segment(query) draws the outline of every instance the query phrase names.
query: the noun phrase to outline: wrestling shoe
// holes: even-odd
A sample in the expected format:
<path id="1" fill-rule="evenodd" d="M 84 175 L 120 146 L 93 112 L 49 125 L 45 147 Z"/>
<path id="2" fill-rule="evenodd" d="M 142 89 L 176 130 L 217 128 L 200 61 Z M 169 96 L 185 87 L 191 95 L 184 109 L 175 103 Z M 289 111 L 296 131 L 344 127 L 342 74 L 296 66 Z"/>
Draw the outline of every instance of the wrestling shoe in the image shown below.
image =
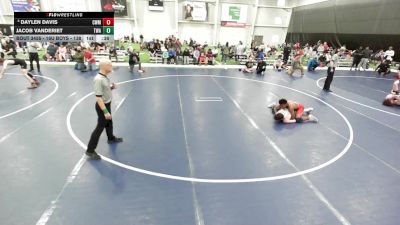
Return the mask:
<path id="1" fill-rule="evenodd" d="M 307 115 L 310 115 L 311 111 L 313 111 L 313 108 L 311 107 L 304 109 L 304 113 Z"/>
<path id="2" fill-rule="evenodd" d="M 270 108 L 274 108 L 276 105 L 276 103 L 271 103 L 266 107 Z"/>
<path id="3" fill-rule="evenodd" d="M 32 85 L 26 88 L 30 89 L 34 89 L 38 87 L 38 85 L 34 82 L 30 84 Z"/>
<path id="4" fill-rule="evenodd" d="M 309 121 L 316 123 L 318 123 L 318 121 L 317 117 L 313 116 L 314 115 L 309 115 Z"/>
<path id="5" fill-rule="evenodd" d="M 37 79 L 33 79 L 36 85 L 39 86 L 40 84 L 40 83 Z"/>

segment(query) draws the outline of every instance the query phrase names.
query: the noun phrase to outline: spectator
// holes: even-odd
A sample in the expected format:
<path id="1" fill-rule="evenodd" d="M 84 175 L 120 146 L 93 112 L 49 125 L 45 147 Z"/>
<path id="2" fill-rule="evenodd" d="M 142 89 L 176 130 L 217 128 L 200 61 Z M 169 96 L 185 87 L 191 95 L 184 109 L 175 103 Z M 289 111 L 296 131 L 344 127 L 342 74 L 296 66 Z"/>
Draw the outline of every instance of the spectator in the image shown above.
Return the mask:
<path id="1" fill-rule="evenodd" d="M 183 64 L 185 65 L 189 64 L 190 54 L 190 52 L 188 48 L 185 48 L 183 52 Z"/>
<path id="2" fill-rule="evenodd" d="M 110 61 L 112 57 L 116 57 L 115 58 L 118 63 L 118 58 L 117 51 L 116 47 L 113 45 L 109 50 L 109 59 Z"/>
<path id="3" fill-rule="evenodd" d="M 276 69 L 280 72 L 282 70 L 283 64 L 282 57 L 280 54 L 276 60 L 275 59 L 274 65 L 273 65 L 275 69 Z"/>
<path id="4" fill-rule="evenodd" d="M 301 72 L 301 76 L 305 75 L 304 74 L 304 70 L 303 67 L 301 63 L 301 55 L 302 55 L 300 51 L 298 51 L 294 56 L 293 63 L 292 61 L 292 66 L 289 68 L 288 73 L 291 76 L 293 76 L 293 73 L 297 70 L 299 70 Z"/>
<path id="5" fill-rule="evenodd" d="M 353 65 L 356 70 L 357 70 L 357 67 L 361 60 L 363 53 L 363 47 L 361 46 L 360 45 L 359 49 L 355 50 L 352 55 L 353 55 L 353 60 L 352 64 L 350 68 L 350 71 L 352 71 Z"/>
<path id="6" fill-rule="evenodd" d="M 312 58 L 311 58 L 308 63 L 307 68 L 308 71 L 313 71 L 318 67 L 318 63 L 316 57 Z"/>
<path id="7" fill-rule="evenodd" d="M 263 49 L 262 48 L 259 52 L 258 50 L 257 56 L 257 60 L 264 60 L 266 55 L 265 54 Z"/>
<path id="8" fill-rule="evenodd" d="M 286 64 L 288 63 L 289 56 L 291 52 L 291 48 L 289 44 L 286 44 L 285 48 L 284 46 L 283 55 L 283 63 Z"/>
<path id="9" fill-rule="evenodd" d="M 96 59 L 95 59 L 93 54 L 90 50 L 90 49 L 83 48 L 85 49 L 83 49 L 84 51 L 84 56 L 85 62 L 87 62 L 89 72 L 90 71 L 96 70 Z"/>
<path id="10" fill-rule="evenodd" d="M 167 49 L 163 46 L 161 47 L 162 55 L 162 62 L 163 64 L 167 62 L 169 57 L 169 54 Z"/>
<path id="11" fill-rule="evenodd" d="M 340 49 L 340 53 L 342 54 L 340 54 L 343 59 L 347 58 L 346 57 L 346 53 L 347 49 L 346 50 L 346 45 L 342 45 Z"/>
<path id="12" fill-rule="evenodd" d="M 200 54 L 201 54 L 199 49 L 197 47 L 193 52 L 194 65 L 195 64 L 199 64 Z"/>
<path id="13" fill-rule="evenodd" d="M 239 41 L 239 43 L 237 47 L 236 48 L 236 55 L 235 60 L 238 61 L 240 56 L 244 55 L 245 50 L 245 46 L 243 45 L 242 41 Z"/>
<path id="14" fill-rule="evenodd" d="M 177 56 L 176 52 L 174 48 L 170 48 L 168 51 L 168 63 L 172 64 L 176 64 L 176 56 Z"/>
<path id="15" fill-rule="evenodd" d="M 140 34 L 140 44 L 144 44 L 143 43 L 144 38 L 142 34 Z"/>
<path id="16" fill-rule="evenodd" d="M 52 61 L 56 60 L 56 55 L 58 48 L 54 43 L 50 42 L 50 43 L 46 50 L 46 56 L 45 56 L 47 61 Z"/>
<path id="17" fill-rule="evenodd" d="M 206 55 L 203 50 L 200 52 L 199 63 L 200 65 L 204 65 L 207 64 L 207 60 Z"/>
<path id="18" fill-rule="evenodd" d="M 266 70 L 266 62 L 263 60 L 258 60 L 256 71 L 256 74 L 259 74 L 264 75 L 264 74 Z"/>
<path id="19" fill-rule="evenodd" d="M 323 54 L 325 49 L 323 44 L 319 44 L 318 48 L 317 46 L 317 51 L 318 55 L 322 55 Z"/>
<path id="20" fill-rule="evenodd" d="M 370 50 L 368 46 L 363 50 L 362 55 L 362 57 L 360 62 L 357 67 L 357 68 L 359 71 L 361 66 L 366 72 L 368 61 L 369 63 L 369 58 L 371 57 L 372 51 L 373 50 Z"/>
<path id="21" fill-rule="evenodd" d="M 227 41 L 226 43 L 222 50 L 222 62 L 226 64 L 227 60 L 229 57 L 230 50 L 229 45 L 229 44 Z"/>
<path id="22" fill-rule="evenodd" d="M 214 64 L 213 61 L 214 59 L 213 54 L 211 48 L 209 48 L 206 55 L 207 60 L 208 64 L 208 65 L 212 65 Z"/>
<path id="23" fill-rule="evenodd" d="M 244 73 L 253 73 L 254 71 L 254 67 L 253 69 L 254 63 L 253 59 L 251 56 L 247 62 L 246 61 L 245 68 L 243 70 Z M 238 70 L 241 71 L 241 69 Z"/>
<path id="24" fill-rule="evenodd" d="M 135 64 L 138 64 L 139 68 L 138 71 L 139 73 L 143 73 L 145 71 L 142 68 L 140 60 L 139 54 L 135 52 L 134 48 L 132 51 L 128 50 L 129 56 L 129 68 L 130 72 L 133 72 Z"/>
<path id="25" fill-rule="evenodd" d="M 391 45 L 387 51 L 386 51 L 384 55 L 385 59 L 391 62 L 392 62 L 394 57 L 395 53 L 392 46 Z"/>
<path id="26" fill-rule="evenodd" d="M 59 62 L 66 61 L 67 59 L 67 49 L 65 45 L 61 44 L 58 48 L 57 52 L 59 53 L 57 54 L 58 58 L 57 61 L 61 61 Z"/>
<path id="27" fill-rule="evenodd" d="M 385 76 L 391 72 L 390 70 L 390 66 L 388 61 L 386 60 L 382 62 L 377 66 L 378 67 L 374 70 L 377 71 L 380 76 Z"/>
<path id="28" fill-rule="evenodd" d="M 73 57 L 76 62 L 75 66 L 75 70 L 85 71 L 86 67 L 85 69 L 84 58 L 84 52 L 83 54 L 82 50 L 80 46 L 78 46 L 75 53 Z"/>
<path id="29" fill-rule="evenodd" d="M 4 50 L 4 54 L 10 56 L 11 56 L 15 59 L 17 54 L 16 47 L 17 49 L 16 43 L 8 37 L 6 36 L 4 40 L 5 40 L 5 45 L 3 49 Z"/>
<path id="30" fill-rule="evenodd" d="M 375 56 L 374 58 L 381 63 L 385 61 L 385 54 L 382 48 Z"/>

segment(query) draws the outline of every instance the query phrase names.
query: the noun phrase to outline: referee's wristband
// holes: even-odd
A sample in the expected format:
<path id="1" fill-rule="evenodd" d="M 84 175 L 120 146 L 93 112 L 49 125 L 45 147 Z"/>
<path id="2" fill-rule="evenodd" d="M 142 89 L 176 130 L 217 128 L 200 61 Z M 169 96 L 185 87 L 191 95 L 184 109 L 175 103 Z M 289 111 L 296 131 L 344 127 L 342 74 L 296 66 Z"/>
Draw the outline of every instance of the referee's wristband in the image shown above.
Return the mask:
<path id="1" fill-rule="evenodd" d="M 110 112 L 106 109 L 108 108 L 105 108 L 102 110 L 104 114 L 106 114 Z"/>

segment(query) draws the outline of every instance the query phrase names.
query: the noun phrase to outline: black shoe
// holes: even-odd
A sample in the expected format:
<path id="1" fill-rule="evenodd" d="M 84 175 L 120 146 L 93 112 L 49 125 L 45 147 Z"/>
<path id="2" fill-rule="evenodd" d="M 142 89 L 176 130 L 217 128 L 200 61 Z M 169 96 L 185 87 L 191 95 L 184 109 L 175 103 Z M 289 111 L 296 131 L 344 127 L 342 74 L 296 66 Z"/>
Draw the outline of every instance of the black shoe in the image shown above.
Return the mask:
<path id="1" fill-rule="evenodd" d="M 322 89 L 326 92 L 334 92 L 332 90 L 328 89 Z"/>
<path id="2" fill-rule="evenodd" d="M 30 69 L 29 72 L 35 71 L 34 70 L 34 69 Z"/>
<path id="3" fill-rule="evenodd" d="M 111 144 L 116 143 L 123 142 L 123 138 L 118 137 L 114 137 L 114 139 L 112 139 L 108 140 L 108 143 Z"/>
<path id="4" fill-rule="evenodd" d="M 99 156 L 94 150 L 94 152 L 90 152 L 86 151 L 85 153 L 88 157 L 88 159 L 93 160 L 100 160 L 101 158 L 100 154 Z"/>

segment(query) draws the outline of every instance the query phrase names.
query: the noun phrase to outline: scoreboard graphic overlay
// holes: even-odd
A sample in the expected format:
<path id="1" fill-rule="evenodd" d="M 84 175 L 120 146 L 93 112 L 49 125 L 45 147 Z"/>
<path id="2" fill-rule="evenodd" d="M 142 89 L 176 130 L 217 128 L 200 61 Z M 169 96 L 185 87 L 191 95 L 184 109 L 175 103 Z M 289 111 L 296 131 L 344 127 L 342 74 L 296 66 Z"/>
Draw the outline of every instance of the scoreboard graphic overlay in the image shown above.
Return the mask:
<path id="1" fill-rule="evenodd" d="M 14 12 L 14 40 L 17 42 L 114 42 L 114 12 Z"/>

